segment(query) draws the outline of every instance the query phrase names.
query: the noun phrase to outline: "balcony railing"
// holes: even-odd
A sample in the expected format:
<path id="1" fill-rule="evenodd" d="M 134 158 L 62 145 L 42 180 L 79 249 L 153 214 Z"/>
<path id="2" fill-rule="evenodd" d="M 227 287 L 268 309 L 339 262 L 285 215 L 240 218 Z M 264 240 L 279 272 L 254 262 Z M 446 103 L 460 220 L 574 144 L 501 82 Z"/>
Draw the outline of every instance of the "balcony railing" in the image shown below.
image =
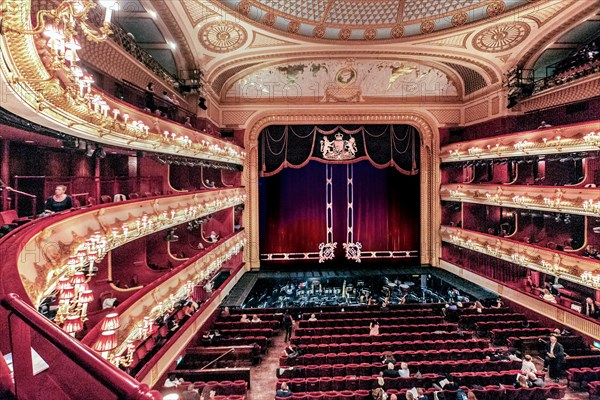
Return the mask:
<path id="1" fill-rule="evenodd" d="M 97 354 L 67 334 L 57 326 L 45 318 L 18 296 L 10 293 L 1 302 L 2 306 L 10 312 L 8 333 L 10 337 L 12 353 L 16 398 L 38 398 L 41 390 L 46 392 L 48 398 L 75 398 L 68 388 L 71 381 L 88 391 L 105 399 L 153 400 L 157 398 L 151 394 L 147 385 L 142 385 L 124 372 L 110 365 Z M 36 378 L 32 361 L 32 344 L 49 367 L 41 378 Z M 54 346 L 59 352 L 60 356 L 44 357 L 45 351 L 51 351 Z M 62 379 L 61 371 L 65 370 L 65 363 L 69 364 L 68 379 Z M 56 383 L 49 385 L 51 381 Z"/>

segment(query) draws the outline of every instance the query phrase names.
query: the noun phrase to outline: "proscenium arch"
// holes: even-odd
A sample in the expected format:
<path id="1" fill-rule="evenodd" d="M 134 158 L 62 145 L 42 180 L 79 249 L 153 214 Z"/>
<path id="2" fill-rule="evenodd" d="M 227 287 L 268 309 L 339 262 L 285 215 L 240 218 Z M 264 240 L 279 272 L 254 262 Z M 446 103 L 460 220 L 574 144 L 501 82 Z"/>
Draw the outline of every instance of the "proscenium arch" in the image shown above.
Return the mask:
<path id="1" fill-rule="evenodd" d="M 437 266 L 440 252 L 439 241 L 440 210 L 439 187 L 440 183 L 439 164 L 439 131 L 433 118 L 418 112 L 382 113 L 328 113 L 292 112 L 277 111 L 272 113 L 261 112 L 248 122 L 245 137 L 246 156 L 242 176 L 242 184 L 246 188 L 247 196 L 243 218 L 244 226 L 248 236 L 248 241 L 244 255 L 247 269 L 260 269 L 259 222 L 259 168 L 258 136 L 263 129 L 271 125 L 344 124 L 405 124 L 414 127 L 419 133 L 421 139 L 420 156 L 420 263 Z"/>

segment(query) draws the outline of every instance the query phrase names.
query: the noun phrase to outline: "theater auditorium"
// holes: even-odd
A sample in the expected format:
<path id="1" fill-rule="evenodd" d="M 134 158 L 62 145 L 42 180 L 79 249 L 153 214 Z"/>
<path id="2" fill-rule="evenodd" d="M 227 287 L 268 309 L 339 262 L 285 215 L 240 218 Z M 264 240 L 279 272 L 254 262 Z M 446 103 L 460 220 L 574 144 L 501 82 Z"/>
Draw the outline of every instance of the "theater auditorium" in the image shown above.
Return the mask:
<path id="1" fill-rule="evenodd" d="M 597 0 L 0 0 L 0 399 L 17 400 L 396 400 L 600 400 L 600 6 Z"/>

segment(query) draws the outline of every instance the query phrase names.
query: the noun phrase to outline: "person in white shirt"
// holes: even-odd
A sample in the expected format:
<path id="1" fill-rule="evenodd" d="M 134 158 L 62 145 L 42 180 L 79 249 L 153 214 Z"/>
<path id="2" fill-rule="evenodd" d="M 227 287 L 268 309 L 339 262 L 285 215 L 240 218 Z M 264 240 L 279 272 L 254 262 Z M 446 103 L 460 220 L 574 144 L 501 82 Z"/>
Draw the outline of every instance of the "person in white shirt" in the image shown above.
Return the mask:
<path id="1" fill-rule="evenodd" d="M 399 377 L 404 378 L 406 378 L 410 376 L 410 372 L 408 368 L 408 366 L 406 362 L 401 362 L 400 368 L 398 371 L 398 373 Z"/>
<path id="2" fill-rule="evenodd" d="M 172 387 L 176 387 L 182 383 L 184 381 L 182 377 L 178 379 L 175 374 L 171 373 L 168 377 L 163 386 L 163 387 L 168 388 Z"/>
<path id="3" fill-rule="evenodd" d="M 536 373 L 537 373 L 537 370 L 535 364 L 533 363 L 531 355 L 525 355 L 524 359 L 523 360 L 521 368 L 521 372 L 525 375 L 526 375 L 531 372 Z"/>

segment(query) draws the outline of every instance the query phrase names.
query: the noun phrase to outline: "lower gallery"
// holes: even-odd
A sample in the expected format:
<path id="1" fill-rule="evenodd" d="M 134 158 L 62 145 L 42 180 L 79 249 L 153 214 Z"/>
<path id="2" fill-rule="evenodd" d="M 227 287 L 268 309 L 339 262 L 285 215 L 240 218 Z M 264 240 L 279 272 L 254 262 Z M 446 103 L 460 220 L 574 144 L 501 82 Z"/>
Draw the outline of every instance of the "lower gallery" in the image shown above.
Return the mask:
<path id="1" fill-rule="evenodd" d="M 286 398 L 320 400 L 524 400 L 600 398 L 600 55 L 600 8 L 595 0 L 310 0 L 291 2 L 259 0 L 100 0 L 2 1 L 0 10 L 0 399 L 275 400 Z"/>

